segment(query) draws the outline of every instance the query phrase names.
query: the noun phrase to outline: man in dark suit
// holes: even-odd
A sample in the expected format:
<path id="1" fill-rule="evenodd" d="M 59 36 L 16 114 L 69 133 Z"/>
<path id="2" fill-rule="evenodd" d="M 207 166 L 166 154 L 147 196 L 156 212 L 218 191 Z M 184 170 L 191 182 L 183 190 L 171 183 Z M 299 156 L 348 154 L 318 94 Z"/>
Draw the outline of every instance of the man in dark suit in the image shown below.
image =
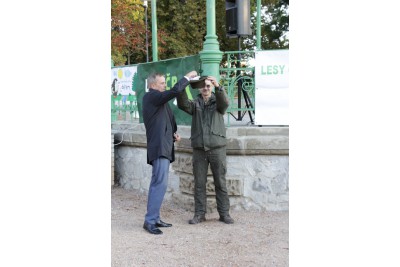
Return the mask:
<path id="1" fill-rule="evenodd" d="M 162 231 L 157 227 L 170 227 L 173 225 L 163 222 L 160 218 L 160 209 L 167 187 L 168 183 L 169 165 L 175 160 L 174 151 L 174 142 L 180 140 L 180 136 L 176 133 L 177 127 L 174 116 L 171 109 L 167 103 L 182 92 L 189 83 L 189 80 L 197 76 L 197 71 L 191 71 L 176 83 L 171 90 L 166 90 L 165 78 L 163 74 L 157 73 L 152 74 L 148 77 L 147 82 L 149 90 L 143 97 L 143 120 L 146 128 L 147 144 L 147 163 L 152 165 L 152 174 L 150 186 L 148 194 L 147 210 L 143 227 L 147 231 L 152 234 L 162 234 Z"/>

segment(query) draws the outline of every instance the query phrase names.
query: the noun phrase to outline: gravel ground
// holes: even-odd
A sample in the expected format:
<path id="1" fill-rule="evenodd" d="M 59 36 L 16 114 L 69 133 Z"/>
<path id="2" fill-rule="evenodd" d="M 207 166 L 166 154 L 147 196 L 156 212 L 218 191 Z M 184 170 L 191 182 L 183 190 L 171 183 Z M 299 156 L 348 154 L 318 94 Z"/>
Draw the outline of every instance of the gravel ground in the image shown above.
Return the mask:
<path id="1" fill-rule="evenodd" d="M 112 191 L 112 217 L 111 258 L 113 267 L 138 266 L 275 266 L 289 266 L 289 227 L 288 222 L 289 216 L 288 212 L 265 212 L 233 211 L 229 212 L 235 221 L 231 226 L 219 221 L 218 213 L 206 214 L 207 221 L 196 225 L 189 225 L 187 221 L 193 217 L 193 213 L 177 207 L 172 202 L 164 200 L 161 211 L 161 217 L 163 221 L 174 224 L 169 228 L 160 228 L 164 233 L 160 235 L 151 235 L 142 228 L 146 210 L 147 196 L 135 190 L 130 190 L 114 187 Z"/>

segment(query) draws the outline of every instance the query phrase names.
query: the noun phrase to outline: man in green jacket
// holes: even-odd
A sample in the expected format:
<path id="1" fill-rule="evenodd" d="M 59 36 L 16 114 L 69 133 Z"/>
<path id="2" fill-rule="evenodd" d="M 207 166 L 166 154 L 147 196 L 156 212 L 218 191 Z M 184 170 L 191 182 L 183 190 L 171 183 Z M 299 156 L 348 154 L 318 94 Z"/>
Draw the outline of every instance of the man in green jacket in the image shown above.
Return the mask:
<path id="1" fill-rule="evenodd" d="M 208 167 L 210 165 L 213 176 L 215 187 L 217 205 L 217 209 L 220 216 L 219 220 L 228 224 L 235 223 L 229 214 L 230 203 L 227 191 L 225 175 L 226 173 L 226 131 L 223 116 L 229 105 L 228 97 L 223 87 L 219 85 L 215 77 L 208 76 L 206 77 L 201 77 L 197 82 L 191 81 L 191 87 L 200 89 L 200 93 L 195 100 L 189 100 L 185 91 L 181 92 L 177 97 L 178 107 L 192 116 L 191 138 L 191 145 L 193 149 L 193 169 L 195 185 L 195 193 L 194 197 L 195 205 L 195 213 L 193 219 L 189 220 L 190 225 L 205 221 L 206 205 L 206 187 Z M 211 92 L 215 87 L 215 93 Z"/>

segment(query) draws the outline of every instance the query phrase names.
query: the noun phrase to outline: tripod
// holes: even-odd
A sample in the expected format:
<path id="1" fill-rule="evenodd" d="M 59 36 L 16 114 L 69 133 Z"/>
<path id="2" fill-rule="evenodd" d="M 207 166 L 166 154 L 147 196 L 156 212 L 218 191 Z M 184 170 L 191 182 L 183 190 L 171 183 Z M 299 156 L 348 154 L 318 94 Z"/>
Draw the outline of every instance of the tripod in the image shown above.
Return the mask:
<path id="1" fill-rule="evenodd" d="M 244 111 L 242 115 L 241 106 L 242 93 L 245 101 L 245 104 L 246 108 L 253 108 L 253 105 L 247 91 L 243 89 L 243 80 L 239 78 L 237 82 L 238 86 L 238 117 L 235 117 L 231 112 L 231 114 L 235 119 L 237 121 L 242 121 L 242 120 L 245 115 L 247 111 Z M 241 69 L 240 71 L 241 65 L 241 58 L 240 49 L 241 51 L 240 42 L 240 36 L 238 36 L 238 44 L 239 48 L 238 59 L 236 66 L 239 70 L 236 71 L 237 78 L 241 76 Z M 254 121 L 250 110 L 248 113 L 249 115 L 251 124 L 254 124 Z M 254 110 L 252 114 L 255 114 Z"/>

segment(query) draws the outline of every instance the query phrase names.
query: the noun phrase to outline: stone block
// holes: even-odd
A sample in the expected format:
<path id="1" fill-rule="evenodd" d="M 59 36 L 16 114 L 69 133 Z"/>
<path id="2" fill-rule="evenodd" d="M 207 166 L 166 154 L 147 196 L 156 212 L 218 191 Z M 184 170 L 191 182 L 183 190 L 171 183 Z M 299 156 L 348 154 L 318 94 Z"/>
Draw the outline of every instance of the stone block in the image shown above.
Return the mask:
<path id="1" fill-rule="evenodd" d="M 194 199 L 193 195 L 183 194 L 177 194 L 173 193 L 171 197 L 172 202 L 176 205 L 188 211 L 190 211 L 194 213 Z M 210 213 L 217 212 L 217 208 L 216 201 L 215 197 L 207 197 L 207 213 Z M 192 218 L 193 217 L 189 218 L 188 219 L 188 220 Z"/>
<path id="2" fill-rule="evenodd" d="M 226 183 L 228 194 L 229 195 L 235 196 L 239 196 L 243 194 L 243 181 L 237 178 L 228 178 L 227 176 Z M 191 175 L 183 174 L 179 174 L 180 180 L 180 185 L 179 187 L 181 192 L 193 195 L 194 193 L 194 177 Z M 212 176 L 208 176 L 207 179 L 206 188 L 207 196 L 214 196 L 216 195 L 214 182 Z"/>
<path id="3" fill-rule="evenodd" d="M 175 156 L 175 160 L 172 164 L 172 167 L 175 171 L 183 173 L 193 174 L 192 157 L 192 155 L 191 154 L 183 153 L 176 153 Z"/>

